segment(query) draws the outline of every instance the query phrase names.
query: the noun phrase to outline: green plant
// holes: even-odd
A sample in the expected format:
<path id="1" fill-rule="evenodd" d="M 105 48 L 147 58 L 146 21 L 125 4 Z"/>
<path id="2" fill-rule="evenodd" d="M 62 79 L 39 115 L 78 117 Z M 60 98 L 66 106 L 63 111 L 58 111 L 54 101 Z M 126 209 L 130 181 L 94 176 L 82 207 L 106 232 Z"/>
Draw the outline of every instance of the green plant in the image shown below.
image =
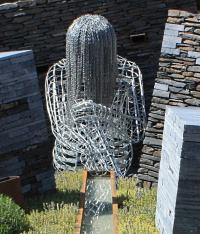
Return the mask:
<path id="1" fill-rule="evenodd" d="M 30 212 L 27 216 L 30 223 L 30 230 L 27 232 L 23 232 L 23 234 L 49 234 L 53 233 L 62 234 L 73 234 L 74 230 L 76 215 L 78 211 L 78 205 L 80 194 L 80 190 L 82 178 L 82 171 L 77 172 L 67 172 L 57 173 L 55 177 L 56 181 L 57 192 L 39 197 L 34 199 L 29 200 L 29 207 L 31 208 Z"/>
<path id="2" fill-rule="evenodd" d="M 62 234 L 72 234 L 74 231 L 76 217 L 78 209 L 79 195 L 82 179 L 82 171 L 77 172 L 71 172 L 57 173 L 56 178 L 57 192 L 53 194 L 49 194 L 36 199 L 30 199 L 29 204 L 31 211 L 27 216 L 29 220 L 31 229 L 27 232 L 23 232 L 23 234 L 49 234 L 53 233 Z M 158 233 L 155 227 L 155 222 L 156 192 L 155 188 L 150 190 L 146 188 L 141 189 L 136 186 L 136 182 L 134 178 L 125 179 L 121 178 L 118 182 L 118 188 L 119 218 L 119 224 L 120 234 L 158 234 Z"/>
<path id="3" fill-rule="evenodd" d="M 10 198 L 1 194 L 0 195 L 0 234 L 15 234 L 19 233 L 24 230 L 26 230 L 28 226 L 28 222 L 27 218 L 23 209 L 21 208 Z"/>
<path id="4" fill-rule="evenodd" d="M 145 188 L 138 188 L 136 185 L 136 181 L 134 178 L 130 178 L 126 179 L 122 178 L 123 179 L 119 179 L 118 188 L 118 192 L 119 214 L 119 224 L 120 234 L 156 234 L 159 232 L 156 230 L 155 223 L 156 198 L 156 188 L 151 189 Z"/>

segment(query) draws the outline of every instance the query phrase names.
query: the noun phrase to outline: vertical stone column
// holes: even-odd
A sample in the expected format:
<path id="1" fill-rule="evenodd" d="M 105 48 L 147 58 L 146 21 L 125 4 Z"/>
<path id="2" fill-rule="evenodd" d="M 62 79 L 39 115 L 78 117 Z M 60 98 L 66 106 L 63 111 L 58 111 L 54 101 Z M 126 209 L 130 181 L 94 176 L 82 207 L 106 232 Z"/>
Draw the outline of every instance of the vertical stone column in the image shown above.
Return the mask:
<path id="1" fill-rule="evenodd" d="M 200 108 L 184 107 L 168 107 L 166 110 L 164 128 L 159 176 L 157 198 L 156 219 L 156 223 L 158 228 L 162 234 L 186 234 L 191 233 L 195 234 L 200 233 Z"/>
<path id="2" fill-rule="evenodd" d="M 159 166 L 163 129 L 165 110 L 167 105 L 172 106 L 200 106 L 200 15 L 184 11 L 174 10 L 170 10 L 168 13 L 168 17 L 164 32 L 161 53 L 159 61 L 159 67 L 155 81 L 154 89 L 149 113 L 147 127 L 140 162 L 140 167 L 138 171 L 138 176 L 139 182 L 148 181 L 149 186 L 156 185 L 158 177 Z"/>
<path id="3" fill-rule="evenodd" d="M 0 126 L 0 154 L 22 149 L 28 146 L 40 143 L 46 141 L 48 137 L 47 129 L 41 97 L 39 89 L 38 81 L 32 50 L 27 50 L 25 51 L 21 51 L 1 52 L 0 55 Z"/>
<path id="4" fill-rule="evenodd" d="M 54 172 L 52 164 L 50 143 L 49 135 L 43 108 L 34 59 L 32 50 L 26 50 L 24 51 L 20 51 L 0 52 L 0 177 L 15 175 L 21 176 L 22 188 L 22 192 L 26 195 L 47 192 L 55 188 Z"/>

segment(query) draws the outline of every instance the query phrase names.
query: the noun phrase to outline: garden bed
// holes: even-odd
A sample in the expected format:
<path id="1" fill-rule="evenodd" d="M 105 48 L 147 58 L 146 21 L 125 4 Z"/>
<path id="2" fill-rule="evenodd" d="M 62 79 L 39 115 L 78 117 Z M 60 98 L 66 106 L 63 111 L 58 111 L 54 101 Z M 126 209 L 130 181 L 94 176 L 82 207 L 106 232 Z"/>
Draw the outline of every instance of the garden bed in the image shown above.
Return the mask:
<path id="1" fill-rule="evenodd" d="M 52 233 L 63 234 L 70 234 L 74 233 L 75 222 L 79 207 L 80 191 L 82 183 L 82 171 L 77 172 L 68 172 L 57 174 L 56 177 L 57 192 L 53 194 L 48 194 L 35 199 L 32 199 L 28 201 L 30 212 L 27 216 L 30 223 L 30 228 L 28 232 L 23 232 L 23 234 L 31 234 L 35 233 L 40 234 L 48 234 Z M 146 188 L 142 189 L 136 187 L 136 182 L 134 178 L 127 179 L 121 179 L 118 181 L 117 200 L 119 208 L 119 234 L 157 234 L 155 223 L 156 192 L 155 188 L 150 190 Z"/>

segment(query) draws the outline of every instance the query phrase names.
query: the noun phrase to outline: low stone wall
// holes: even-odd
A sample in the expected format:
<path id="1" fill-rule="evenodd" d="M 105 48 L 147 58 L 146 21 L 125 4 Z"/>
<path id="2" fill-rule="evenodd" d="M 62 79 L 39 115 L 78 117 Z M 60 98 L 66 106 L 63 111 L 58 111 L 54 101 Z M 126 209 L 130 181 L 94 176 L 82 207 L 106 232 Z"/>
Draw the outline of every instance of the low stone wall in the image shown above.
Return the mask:
<path id="1" fill-rule="evenodd" d="M 5 176 L 16 175 L 20 176 L 21 180 L 22 190 L 23 193 L 26 197 L 30 195 L 32 196 L 56 190 L 55 189 L 55 185 L 54 170 L 52 164 L 52 144 L 49 140 L 42 143 L 23 148 L 24 149 L 14 151 L 9 153 L 0 154 L 0 176 Z"/>
<path id="2" fill-rule="evenodd" d="M 143 144 L 142 155 L 140 161 L 140 167 L 138 171 L 138 177 L 139 181 L 148 181 L 149 186 L 157 183 L 159 167 L 162 139 L 164 118 L 165 110 L 167 105 L 172 106 L 200 106 L 200 15 L 196 15 L 188 12 L 175 10 L 170 10 L 168 16 L 163 39 L 161 54 L 159 61 L 159 68 L 155 82 L 153 96 L 151 102 L 150 112 L 148 116 L 148 121 L 146 135 Z"/>
<path id="3" fill-rule="evenodd" d="M 39 89 L 38 80 L 32 51 L 13 51 L 11 52 L 0 53 L 0 137 L 0 176 L 21 176 L 23 193 L 26 194 L 32 194 L 46 192 L 55 188 L 54 177 L 54 172 L 52 166 L 52 157 L 50 140 L 40 93 Z"/>

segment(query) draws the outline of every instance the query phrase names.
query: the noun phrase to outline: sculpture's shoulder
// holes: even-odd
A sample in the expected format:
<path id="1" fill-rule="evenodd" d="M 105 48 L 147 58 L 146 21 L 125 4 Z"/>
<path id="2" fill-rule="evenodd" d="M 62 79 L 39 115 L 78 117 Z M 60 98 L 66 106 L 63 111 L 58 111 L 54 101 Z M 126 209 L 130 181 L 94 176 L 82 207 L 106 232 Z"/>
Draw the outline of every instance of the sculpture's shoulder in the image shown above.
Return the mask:
<path id="1" fill-rule="evenodd" d="M 117 56 L 118 72 L 119 78 L 130 79 L 130 80 L 134 78 L 137 78 L 142 76 L 140 69 L 135 62 L 129 60 L 118 55 Z"/>
<path id="2" fill-rule="evenodd" d="M 64 70 L 66 70 L 67 60 L 64 58 L 55 63 L 48 69 L 47 76 L 53 72 L 54 75 L 56 71 L 57 74 L 60 70 L 60 72 Z"/>
<path id="3" fill-rule="evenodd" d="M 123 67 L 125 64 L 126 68 L 131 67 L 139 68 L 136 64 L 136 63 L 125 58 L 119 55 L 117 55 L 117 59 L 118 67 Z"/>
<path id="4" fill-rule="evenodd" d="M 127 87 L 131 86 L 134 83 L 141 83 L 142 81 L 142 74 L 139 67 L 138 67 L 136 63 L 129 60 L 118 55 L 117 57 L 118 73 L 117 82 L 119 86 L 124 85 Z"/>

